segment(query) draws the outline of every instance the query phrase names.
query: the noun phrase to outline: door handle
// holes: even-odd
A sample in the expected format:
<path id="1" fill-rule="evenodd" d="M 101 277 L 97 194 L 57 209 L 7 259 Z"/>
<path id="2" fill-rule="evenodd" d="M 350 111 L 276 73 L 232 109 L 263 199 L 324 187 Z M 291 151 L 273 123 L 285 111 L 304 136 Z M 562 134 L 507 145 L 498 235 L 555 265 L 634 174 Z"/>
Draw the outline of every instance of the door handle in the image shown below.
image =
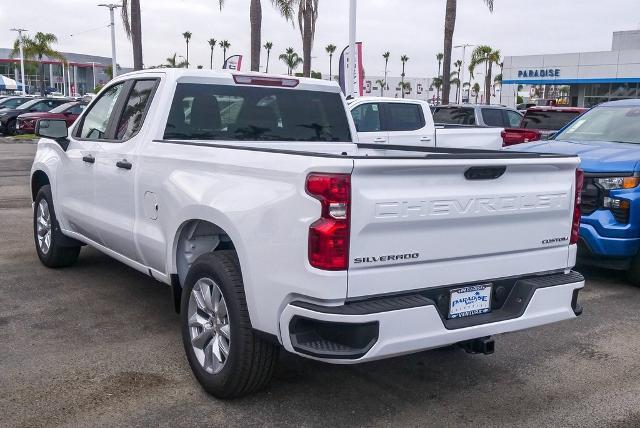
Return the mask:
<path id="1" fill-rule="evenodd" d="M 377 143 L 386 143 L 387 141 L 387 139 L 385 138 L 378 138 L 374 139 L 374 142 Z"/>
<path id="2" fill-rule="evenodd" d="M 93 164 L 94 162 L 95 164 L 95 157 L 94 157 L 91 155 L 86 155 L 88 156 L 83 156 L 82 160 L 87 163 Z"/>
<path id="3" fill-rule="evenodd" d="M 431 141 L 431 137 L 422 137 L 421 136 L 420 141 L 427 142 Z"/>
<path id="4" fill-rule="evenodd" d="M 115 163 L 118 168 L 129 170 L 132 168 L 132 163 L 129 162 L 125 159 L 122 160 Z"/>

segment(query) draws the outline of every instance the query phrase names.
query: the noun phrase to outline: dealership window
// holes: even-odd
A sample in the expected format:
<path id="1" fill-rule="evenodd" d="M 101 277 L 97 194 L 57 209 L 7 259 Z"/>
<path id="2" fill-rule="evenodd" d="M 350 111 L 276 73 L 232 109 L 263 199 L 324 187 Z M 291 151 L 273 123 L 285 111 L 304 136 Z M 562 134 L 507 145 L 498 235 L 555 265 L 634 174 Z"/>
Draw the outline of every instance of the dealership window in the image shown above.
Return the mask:
<path id="1" fill-rule="evenodd" d="M 584 107 L 591 107 L 604 102 L 627 99 L 638 98 L 640 95 L 640 83 L 600 83 L 594 84 L 585 85 Z"/>

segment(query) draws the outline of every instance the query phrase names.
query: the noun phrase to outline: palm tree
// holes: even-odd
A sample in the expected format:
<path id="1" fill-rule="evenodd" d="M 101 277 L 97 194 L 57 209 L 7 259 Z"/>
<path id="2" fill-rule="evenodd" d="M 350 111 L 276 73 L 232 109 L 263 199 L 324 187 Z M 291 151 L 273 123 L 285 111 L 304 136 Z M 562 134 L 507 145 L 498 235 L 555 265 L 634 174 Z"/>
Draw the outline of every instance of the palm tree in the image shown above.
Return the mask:
<path id="1" fill-rule="evenodd" d="M 460 85 L 461 87 L 460 77 L 461 67 L 463 63 L 462 60 L 458 60 L 453 64 L 456 69 L 457 88 L 456 91 L 456 103 L 459 103 L 460 95 Z M 450 81 L 451 84 L 454 84 L 454 81 Z"/>
<path id="2" fill-rule="evenodd" d="M 227 40 L 224 40 L 219 42 L 219 46 L 223 49 L 223 67 L 226 62 L 227 58 L 226 54 L 228 48 L 229 49 L 231 45 Z"/>
<path id="3" fill-rule="evenodd" d="M 262 14 L 261 0 L 251 0 L 250 7 L 251 54 L 251 71 L 259 71 L 260 67 L 261 34 Z M 225 0 L 218 0 L 220 11 L 223 8 Z M 226 61 L 226 55 L 225 57 L 225 63 Z"/>
<path id="4" fill-rule="evenodd" d="M 189 65 L 189 43 L 192 36 L 192 33 L 188 31 L 185 32 L 181 34 L 184 38 L 186 42 L 186 55 L 187 69 Z"/>
<path id="5" fill-rule="evenodd" d="M 464 85 L 462 86 L 466 86 L 470 92 L 472 86 L 471 83 L 472 79 L 474 78 L 475 66 L 472 62 L 468 67 L 469 74 L 469 78 L 467 83 Z M 469 91 L 468 97 L 468 101 L 470 104 L 470 93 Z"/>
<path id="6" fill-rule="evenodd" d="M 213 55 L 214 49 L 218 40 L 212 38 L 208 40 L 208 43 L 210 47 L 210 67 L 212 70 L 213 66 Z"/>
<path id="7" fill-rule="evenodd" d="M 178 61 L 177 58 L 177 53 L 174 53 L 173 56 L 166 58 L 166 64 L 164 64 L 158 67 L 164 68 L 162 67 L 177 68 L 187 68 L 188 64 L 186 60 Z"/>
<path id="8" fill-rule="evenodd" d="M 134 66 L 134 70 L 141 70 L 143 67 L 142 44 L 141 18 L 140 5 L 140 0 L 122 0 L 122 4 L 121 15 L 126 35 L 132 42 Z"/>
<path id="9" fill-rule="evenodd" d="M 444 33 L 444 43 L 443 74 L 444 78 L 443 85 L 443 104 L 449 103 L 450 84 L 451 58 L 453 43 L 453 35 L 455 26 L 457 7 L 457 0 L 447 0 L 446 3 L 445 24 Z M 494 1 L 492 0 L 483 0 L 491 12 L 493 11 Z"/>
<path id="10" fill-rule="evenodd" d="M 405 68 L 406 62 L 408 62 L 409 58 L 407 55 L 402 55 L 401 58 L 402 65 L 401 84 L 401 89 L 404 88 Z M 404 98 L 405 93 L 403 89 L 402 92 L 402 98 Z"/>
<path id="11" fill-rule="evenodd" d="M 264 47 L 267 51 L 267 57 L 266 68 L 265 72 L 268 73 L 270 56 L 270 52 L 273 47 L 273 43 L 271 42 L 266 42 L 264 46 Z"/>
<path id="12" fill-rule="evenodd" d="M 387 81 L 388 64 L 390 57 L 390 52 L 388 51 L 386 51 L 382 56 L 385 61 L 384 77 L 385 85 Z"/>
<path id="13" fill-rule="evenodd" d="M 46 96 L 45 83 L 44 63 L 42 61 L 45 56 L 51 59 L 55 59 L 66 62 L 66 58 L 59 52 L 53 49 L 52 45 L 58 42 L 57 37 L 51 33 L 47 33 L 37 32 L 33 38 L 26 36 L 22 36 L 23 54 L 25 58 L 37 58 L 40 63 L 40 70 L 42 73 L 42 80 L 40 80 L 40 91 L 43 96 Z M 10 54 L 13 57 L 20 52 L 20 40 L 16 39 L 12 50 Z M 22 85 L 26 85 L 24 81 Z"/>
<path id="14" fill-rule="evenodd" d="M 409 92 L 410 93 L 412 88 L 410 82 L 402 82 L 399 84 L 402 95 L 402 98 L 405 98 L 405 92 Z"/>
<path id="15" fill-rule="evenodd" d="M 492 73 L 492 68 L 493 64 L 500 65 L 500 50 L 494 50 L 489 46 L 485 45 L 481 45 L 476 47 L 472 53 L 471 59 L 471 63 L 474 67 L 481 64 L 485 64 L 485 103 L 490 104 L 491 89 L 492 79 L 491 81 Z"/>
<path id="16" fill-rule="evenodd" d="M 325 47 L 326 52 L 329 54 L 330 59 L 329 80 L 331 80 L 333 79 L 332 74 L 332 59 L 333 55 L 337 49 L 335 45 L 331 44 L 330 44 Z"/>
<path id="17" fill-rule="evenodd" d="M 296 53 L 292 47 L 288 47 L 286 52 L 280 55 L 279 58 L 282 61 L 287 65 L 288 75 L 292 75 L 294 70 L 302 63 L 303 63 L 303 59 Z"/>
<path id="18" fill-rule="evenodd" d="M 479 83 L 475 82 L 472 88 L 473 93 L 474 91 L 475 93 L 475 104 L 479 103 L 478 102 L 478 96 L 481 89 Z"/>
<path id="19" fill-rule="evenodd" d="M 379 80 L 381 79 L 377 80 L 376 79 L 376 84 L 378 84 L 380 86 L 381 96 L 384 96 L 384 90 L 386 85 L 386 81 L 384 80 Z"/>
<path id="20" fill-rule="evenodd" d="M 434 77 L 432 80 L 431 86 L 436 88 L 437 93 L 436 98 L 437 101 L 440 101 L 440 90 L 442 86 L 443 80 L 441 77 Z"/>
<path id="21" fill-rule="evenodd" d="M 296 6 L 297 8 L 297 14 L 298 24 L 302 38 L 303 46 L 303 77 L 310 77 L 311 71 L 311 54 L 318 15 L 318 6 L 319 0 L 272 0 L 273 4 L 278 8 L 281 14 L 287 21 L 291 20 L 293 24 Z"/>
<path id="22" fill-rule="evenodd" d="M 458 94 L 460 87 L 461 83 L 459 77 L 459 70 L 451 72 L 450 79 L 450 84 L 452 85 L 456 85 L 456 95 L 457 93 Z M 456 96 L 456 103 L 457 101 L 457 95 Z"/>
<path id="23" fill-rule="evenodd" d="M 442 60 L 444 56 L 444 54 L 442 53 L 437 53 L 436 56 L 437 62 L 438 60 L 438 77 L 441 76 L 441 70 Z"/>

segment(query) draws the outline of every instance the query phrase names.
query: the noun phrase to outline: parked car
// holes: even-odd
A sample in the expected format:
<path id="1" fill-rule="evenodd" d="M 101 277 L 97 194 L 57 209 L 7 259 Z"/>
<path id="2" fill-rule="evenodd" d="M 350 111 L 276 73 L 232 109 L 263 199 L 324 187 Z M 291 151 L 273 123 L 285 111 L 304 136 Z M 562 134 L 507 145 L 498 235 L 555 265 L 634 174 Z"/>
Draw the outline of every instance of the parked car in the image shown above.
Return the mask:
<path id="1" fill-rule="evenodd" d="M 4 110 L 10 109 L 14 109 L 26 102 L 34 99 L 33 97 L 21 96 L 10 96 L 0 100 L 0 114 Z"/>
<path id="2" fill-rule="evenodd" d="M 16 124 L 16 133 L 21 134 L 34 134 L 37 120 L 42 119 L 61 119 L 65 121 L 68 127 L 71 126 L 87 105 L 86 104 L 74 101 L 65 103 L 47 112 L 41 112 L 25 113 L 18 116 Z"/>
<path id="3" fill-rule="evenodd" d="M 486 128 L 474 126 L 462 127 L 454 127 L 434 126 L 431 107 L 426 101 L 378 97 L 364 97 L 350 102 L 349 106 L 358 134 L 359 142 L 366 144 L 399 145 L 429 147 L 450 147 L 498 150 L 502 147 L 501 130 L 496 128 Z"/>
<path id="4" fill-rule="evenodd" d="M 518 128 L 507 128 L 502 132 L 503 146 L 507 146 L 540 140 L 546 140 L 556 132 L 588 110 L 587 108 L 567 107 L 532 107 L 527 110 Z"/>
<path id="5" fill-rule="evenodd" d="M 496 105 L 470 105 L 453 105 L 437 106 L 433 108 L 433 119 L 436 125 L 457 125 L 506 128 L 518 126 L 522 119 L 523 115 L 515 110 L 504 106 Z"/>
<path id="6" fill-rule="evenodd" d="M 128 73 L 111 80 L 70 129 L 59 118 L 38 121 L 39 141 L 30 177 L 34 208 L 34 238 L 38 258 L 48 267 L 70 266 L 78 257 L 81 245 L 90 245 L 172 288 L 175 307 L 179 309 L 184 348 L 195 377 L 207 391 L 219 397 L 242 396 L 265 385 L 273 373 L 279 349 L 329 363 L 352 364 L 460 343 L 473 352 L 492 353 L 494 341 L 488 336 L 575 318 L 582 310 L 577 298 L 585 279 L 573 271 L 578 223 L 574 221 L 578 157 L 457 149 L 449 152 L 428 147 L 401 147 L 385 150 L 358 147 L 356 131 L 337 83 L 322 80 L 201 70 L 167 69 Z"/>
<path id="7" fill-rule="evenodd" d="M 579 247 L 583 262 L 605 267 L 626 270 L 629 280 L 636 285 L 640 284 L 640 100 L 628 100 L 603 103 L 587 112 L 557 133 L 552 140 L 518 145 L 512 149 L 519 151 L 568 154 L 581 156 L 581 167 L 585 174 L 584 185 L 581 195 L 581 207 L 582 211 Z"/>
<path id="8" fill-rule="evenodd" d="M 69 103 L 69 99 L 49 98 L 42 99 L 37 98 L 35 99 L 31 99 L 15 108 L 2 110 L 0 112 L 0 134 L 14 135 L 16 132 L 17 117 L 22 114 L 33 112 L 46 112 L 65 103 Z"/>

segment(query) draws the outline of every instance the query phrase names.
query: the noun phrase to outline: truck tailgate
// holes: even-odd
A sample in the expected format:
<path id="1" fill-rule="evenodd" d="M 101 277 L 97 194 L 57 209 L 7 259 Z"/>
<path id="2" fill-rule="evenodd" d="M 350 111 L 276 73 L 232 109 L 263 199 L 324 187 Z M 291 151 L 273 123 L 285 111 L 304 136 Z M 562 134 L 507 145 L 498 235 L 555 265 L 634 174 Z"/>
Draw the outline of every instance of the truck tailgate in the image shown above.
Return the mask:
<path id="1" fill-rule="evenodd" d="M 418 289 L 485 280 L 567 268 L 568 264 L 576 169 L 579 158 L 476 159 L 355 159 L 352 177 L 351 235 L 348 297 L 394 293 Z M 497 178 L 486 178 L 501 173 Z"/>

